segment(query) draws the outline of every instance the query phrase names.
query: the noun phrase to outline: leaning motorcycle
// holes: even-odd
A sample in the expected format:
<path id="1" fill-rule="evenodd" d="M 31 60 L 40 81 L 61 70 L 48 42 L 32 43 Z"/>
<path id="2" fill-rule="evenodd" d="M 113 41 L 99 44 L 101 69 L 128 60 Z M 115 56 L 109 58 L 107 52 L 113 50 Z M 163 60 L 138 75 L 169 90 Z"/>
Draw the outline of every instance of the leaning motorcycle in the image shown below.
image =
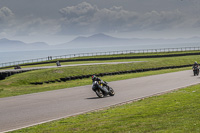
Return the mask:
<path id="1" fill-rule="evenodd" d="M 109 87 L 107 82 L 103 81 L 105 82 L 99 82 L 101 81 L 97 82 L 99 81 L 94 81 L 93 84 L 92 89 L 96 94 L 99 98 L 102 98 L 108 95 L 112 96 L 116 95 L 115 94 L 114 90 L 110 87 Z"/>
<path id="2" fill-rule="evenodd" d="M 193 68 L 194 77 L 196 74 L 198 77 L 199 73 L 199 68 L 197 66 Z"/>

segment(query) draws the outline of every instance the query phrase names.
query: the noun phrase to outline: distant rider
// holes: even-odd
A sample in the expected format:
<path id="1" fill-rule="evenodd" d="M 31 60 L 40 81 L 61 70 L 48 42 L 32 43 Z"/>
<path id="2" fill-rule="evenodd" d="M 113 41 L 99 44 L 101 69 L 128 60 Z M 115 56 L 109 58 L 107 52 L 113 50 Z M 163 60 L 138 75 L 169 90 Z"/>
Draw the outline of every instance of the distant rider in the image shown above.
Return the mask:
<path id="1" fill-rule="evenodd" d="M 193 65 L 193 68 L 196 68 L 194 67 L 199 68 L 199 65 L 196 60 Z"/>
<path id="2" fill-rule="evenodd" d="M 194 68 L 198 68 L 198 69 L 197 69 L 199 73 L 199 63 L 198 65 L 197 61 L 195 61 L 193 65 L 193 71 L 194 69 Z"/>

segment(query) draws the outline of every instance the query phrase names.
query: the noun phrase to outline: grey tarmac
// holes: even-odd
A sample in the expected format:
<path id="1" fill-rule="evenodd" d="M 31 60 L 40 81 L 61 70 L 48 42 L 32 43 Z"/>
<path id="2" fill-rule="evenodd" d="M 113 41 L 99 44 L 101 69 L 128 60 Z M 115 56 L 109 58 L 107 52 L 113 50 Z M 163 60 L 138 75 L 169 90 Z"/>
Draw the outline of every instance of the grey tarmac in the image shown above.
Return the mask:
<path id="1" fill-rule="evenodd" d="M 171 73 L 149 76 L 118 81 L 109 82 L 109 86 L 111 86 L 116 92 L 115 96 L 111 97 L 109 96 L 105 98 L 98 98 L 91 88 L 93 84 L 84 86 L 57 90 L 38 93 L 24 95 L 4 98 L 0 98 L 0 132 L 5 132 L 14 130 L 35 125 L 75 115 L 91 111 L 100 109 L 114 105 L 131 101 L 155 95 L 181 88 L 200 83 L 200 77 L 196 76 L 193 76 L 192 70 L 187 70 L 185 71 L 175 72 Z"/>

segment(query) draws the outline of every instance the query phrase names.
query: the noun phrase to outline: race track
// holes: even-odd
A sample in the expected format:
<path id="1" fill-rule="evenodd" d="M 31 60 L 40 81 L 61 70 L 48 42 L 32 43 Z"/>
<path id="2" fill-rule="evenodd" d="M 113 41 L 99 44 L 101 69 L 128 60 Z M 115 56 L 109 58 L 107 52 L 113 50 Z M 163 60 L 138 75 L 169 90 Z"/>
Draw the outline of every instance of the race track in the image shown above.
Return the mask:
<path id="1" fill-rule="evenodd" d="M 91 85 L 84 86 L 64 89 L 52 91 L 31 94 L 11 97 L 5 98 L 0 98 L 0 132 L 10 131 L 13 130 L 54 120 L 94 110 L 134 100 L 162 93 L 176 89 L 200 83 L 200 76 L 194 76 L 191 70 L 176 72 L 172 73 L 150 76 L 132 79 L 110 82 L 109 81 L 109 85 L 114 88 L 116 94 L 114 97 L 98 98 L 95 93 L 91 89 Z"/>

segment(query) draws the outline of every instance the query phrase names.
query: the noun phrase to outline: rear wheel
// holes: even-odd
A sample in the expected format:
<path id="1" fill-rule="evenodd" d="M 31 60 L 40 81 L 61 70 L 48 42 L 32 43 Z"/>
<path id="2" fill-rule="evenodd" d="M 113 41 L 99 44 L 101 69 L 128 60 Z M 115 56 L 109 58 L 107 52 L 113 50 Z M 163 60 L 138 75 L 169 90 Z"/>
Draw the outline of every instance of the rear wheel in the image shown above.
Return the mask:
<path id="1" fill-rule="evenodd" d="M 109 94 L 110 96 L 114 96 L 115 94 L 114 90 L 110 87 L 109 88 Z"/>
<path id="2" fill-rule="evenodd" d="M 103 92 L 99 89 L 98 89 L 95 91 L 97 95 L 99 98 L 103 98 L 104 96 Z"/>

